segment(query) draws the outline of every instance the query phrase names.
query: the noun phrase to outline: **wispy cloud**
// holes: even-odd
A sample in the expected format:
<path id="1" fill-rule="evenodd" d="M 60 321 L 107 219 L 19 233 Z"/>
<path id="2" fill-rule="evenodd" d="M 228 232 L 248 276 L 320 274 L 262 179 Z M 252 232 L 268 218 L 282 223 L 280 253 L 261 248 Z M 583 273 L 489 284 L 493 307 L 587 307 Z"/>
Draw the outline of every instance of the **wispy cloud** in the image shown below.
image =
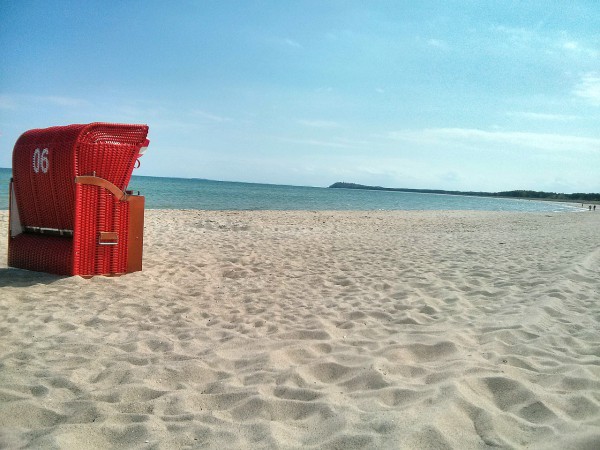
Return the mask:
<path id="1" fill-rule="evenodd" d="M 64 108 L 78 108 L 92 106 L 91 102 L 85 99 L 63 96 L 44 96 L 22 95 L 5 94 L 0 96 L 0 108 L 5 109 L 24 109 L 37 106 L 58 106 Z"/>
<path id="2" fill-rule="evenodd" d="M 595 105 L 600 106 L 600 74 L 595 72 L 591 72 L 583 75 L 580 81 L 577 85 L 573 91 L 575 95 L 588 101 Z"/>
<path id="3" fill-rule="evenodd" d="M 389 134 L 390 138 L 414 143 L 443 145 L 452 144 L 484 150 L 488 147 L 495 147 L 499 146 L 522 149 L 532 149 L 556 152 L 569 152 L 600 153 L 600 139 L 567 135 L 540 133 L 505 131 L 488 131 L 477 129 L 453 128 L 437 128 L 432 129 L 396 131 Z"/>
<path id="4" fill-rule="evenodd" d="M 297 144 L 312 146 L 322 147 L 337 148 L 356 148 L 356 145 L 351 144 L 353 143 L 331 140 L 305 139 L 288 138 L 282 137 L 277 137 L 276 139 L 283 142 Z"/>
<path id="5" fill-rule="evenodd" d="M 449 46 L 447 42 L 439 39 L 432 39 L 434 38 L 427 40 L 427 44 L 432 47 L 434 47 L 440 49 L 446 50 L 450 47 Z"/>
<path id="6" fill-rule="evenodd" d="M 41 96 L 37 97 L 31 97 L 34 101 L 38 101 L 44 103 L 52 104 L 57 106 L 74 108 L 90 106 L 92 104 L 85 99 L 61 96 Z"/>
<path id="7" fill-rule="evenodd" d="M 534 30 L 529 28 L 517 27 L 510 27 L 502 25 L 497 25 L 492 27 L 492 31 L 505 36 L 512 44 L 516 44 L 521 46 L 528 45 L 533 42 L 541 40 L 539 34 Z"/>
<path id="8" fill-rule="evenodd" d="M 554 33 L 545 32 L 536 27 L 529 28 L 521 27 L 511 27 L 500 25 L 491 27 L 491 31 L 503 40 L 508 42 L 512 48 L 528 49 L 556 56 L 560 55 L 578 58 L 593 59 L 600 57 L 600 53 L 594 44 L 583 39 L 575 39 L 566 32 Z"/>
<path id="9" fill-rule="evenodd" d="M 543 113 L 520 111 L 513 112 L 508 112 L 506 116 L 531 120 L 548 121 L 571 121 L 577 119 L 578 117 L 574 115 L 555 114 Z"/>
<path id="10" fill-rule="evenodd" d="M 333 121 L 317 120 L 310 120 L 302 119 L 297 121 L 299 124 L 310 127 L 317 128 L 337 128 L 341 127 L 341 124 L 337 122 Z"/>
<path id="11" fill-rule="evenodd" d="M 303 46 L 299 43 L 296 41 L 292 39 L 287 38 L 283 40 L 284 43 L 291 47 L 298 48 L 303 48 Z"/>
<path id="12" fill-rule="evenodd" d="M 560 39 L 558 42 L 558 46 L 565 51 L 574 55 L 579 56 L 583 56 L 589 58 L 596 59 L 600 54 L 598 50 L 590 47 L 579 41 L 566 37 L 561 41 Z"/>
<path id="13" fill-rule="evenodd" d="M 190 112 L 193 117 L 200 118 L 215 122 L 228 122 L 232 120 L 230 118 L 218 115 L 212 113 L 197 109 L 195 109 Z"/>
<path id="14" fill-rule="evenodd" d="M 18 103 L 15 101 L 14 97 L 7 95 L 0 95 L 0 109 L 4 109 L 9 110 L 14 109 L 16 108 Z"/>

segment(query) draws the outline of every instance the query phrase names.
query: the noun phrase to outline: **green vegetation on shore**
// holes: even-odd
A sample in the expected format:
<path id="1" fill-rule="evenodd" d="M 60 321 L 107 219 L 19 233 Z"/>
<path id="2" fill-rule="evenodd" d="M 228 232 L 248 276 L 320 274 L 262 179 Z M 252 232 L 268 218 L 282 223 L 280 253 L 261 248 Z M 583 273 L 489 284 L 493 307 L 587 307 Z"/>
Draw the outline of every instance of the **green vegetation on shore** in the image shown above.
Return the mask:
<path id="1" fill-rule="evenodd" d="M 444 194 L 451 195 L 461 195 L 491 197 L 516 198 L 581 202 L 600 201 L 600 193 L 578 193 L 568 194 L 549 192 L 526 190 L 519 190 L 496 192 L 458 191 L 437 190 L 427 189 L 391 188 L 376 186 L 370 186 L 353 183 L 341 182 L 337 182 L 328 187 L 331 188 L 357 189 L 420 193 Z"/>

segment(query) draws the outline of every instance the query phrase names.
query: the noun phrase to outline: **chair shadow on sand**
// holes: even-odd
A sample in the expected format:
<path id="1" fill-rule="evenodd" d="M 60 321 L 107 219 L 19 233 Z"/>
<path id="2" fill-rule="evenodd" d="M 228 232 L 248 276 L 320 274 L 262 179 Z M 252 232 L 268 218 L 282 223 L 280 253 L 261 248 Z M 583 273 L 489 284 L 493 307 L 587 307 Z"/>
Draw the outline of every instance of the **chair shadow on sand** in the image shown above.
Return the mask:
<path id="1" fill-rule="evenodd" d="M 28 287 L 40 284 L 48 285 L 68 277 L 55 275 L 47 273 L 37 272 L 13 268 L 0 268 L 0 287 Z"/>

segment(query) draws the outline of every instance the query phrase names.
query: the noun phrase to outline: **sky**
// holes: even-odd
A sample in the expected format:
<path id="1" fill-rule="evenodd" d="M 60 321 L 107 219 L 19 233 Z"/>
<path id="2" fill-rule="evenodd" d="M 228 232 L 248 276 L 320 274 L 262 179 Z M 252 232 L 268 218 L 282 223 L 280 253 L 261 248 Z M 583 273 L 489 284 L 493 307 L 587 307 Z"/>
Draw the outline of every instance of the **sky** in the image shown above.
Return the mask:
<path id="1" fill-rule="evenodd" d="M 13 146 L 19 135 L 28 129 L 95 121 L 149 124 L 151 145 L 134 174 L 297 185 L 326 186 L 338 181 L 393 187 L 486 191 L 526 189 L 560 192 L 600 192 L 600 1 L 540 1 L 351 1 L 250 1 L 58 1 L 0 0 L 0 167 L 10 167 Z"/>

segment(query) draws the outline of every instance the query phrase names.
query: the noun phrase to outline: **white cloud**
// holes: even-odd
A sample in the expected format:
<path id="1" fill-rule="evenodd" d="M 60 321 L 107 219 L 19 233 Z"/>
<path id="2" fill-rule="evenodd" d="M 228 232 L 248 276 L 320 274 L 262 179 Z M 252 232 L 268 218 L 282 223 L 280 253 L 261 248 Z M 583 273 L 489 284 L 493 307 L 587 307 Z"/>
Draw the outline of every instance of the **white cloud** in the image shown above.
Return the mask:
<path id="1" fill-rule="evenodd" d="M 528 45 L 532 42 L 540 40 L 540 37 L 534 30 L 526 28 L 520 27 L 509 27 L 501 25 L 492 27 L 492 31 L 494 31 L 504 35 L 514 44 L 524 45 Z"/>
<path id="2" fill-rule="evenodd" d="M 75 108 L 88 107 L 92 103 L 85 99 L 62 96 L 44 96 L 22 95 L 16 95 L 6 94 L 0 96 L 0 109 L 18 109 L 42 106 L 58 106 L 64 108 Z"/>
<path id="3" fill-rule="evenodd" d="M 16 108 L 17 107 L 17 103 L 14 98 L 14 97 L 7 95 L 0 95 L 0 109 L 6 109 L 11 110 Z"/>
<path id="4" fill-rule="evenodd" d="M 429 46 L 445 50 L 449 48 L 448 44 L 445 41 L 437 39 L 430 39 L 426 42 Z"/>
<path id="5" fill-rule="evenodd" d="M 600 53 L 596 49 L 588 47 L 584 43 L 571 39 L 566 40 L 558 41 L 558 46 L 564 50 L 572 55 L 581 56 L 586 58 L 590 58 L 594 59 L 598 57 Z"/>
<path id="6" fill-rule="evenodd" d="M 600 74 L 592 72 L 586 74 L 582 76 L 581 80 L 575 88 L 573 92 L 577 96 L 589 101 L 590 102 L 595 105 L 600 106 Z"/>
<path id="7" fill-rule="evenodd" d="M 556 114 L 542 113 L 519 111 L 515 112 L 508 112 L 506 116 L 513 117 L 545 121 L 571 121 L 576 119 L 579 117 L 572 115 Z"/>
<path id="8" fill-rule="evenodd" d="M 84 99 L 70 97 L 60 96 L 41 96 L 37 97 L 30 97 L 35 101 L 41 102 L 63 107 L 76 108 L 90 106 L 91 104 L 90 102 Z"/>
<path id="9" fill-rule="evenodd" d="M 337 128 L 341 126 L 338 122 L 331 121 L 317 120 L 306 120 L 302 119 L 304 120 L 298 120 L 297 122 L 302 125 L 315 128 Z"/>
<path id="10" fill-rule="evenodd" d="M 280 49 L 278 50 L 285 49 L 298 49 L 296 50 L 304 49 L 303 45 L 299 42 L 293 39 L 285 37 L 277 36 L 269 36 L 264 39 L 263 43 L 270 47 L 274 47 Z"/>
<path id="11" fill-rule="evenodd" d="M 285 40 L 284 38 L 284 43 L 291 47 L 298 48 L 303 48 L 303 46 L 301 44 L 294 40 L 287 38 Z"/>
<path id="12" fill-rule="evenodd" d="M 450 143 L 485 150 L 486 148 L 500 146 L 514 148 L 536 149 L 544 151 L 600 153 L 600 139 L 566 135 L 541 133 L 502 131 L 488 131 L 477 129 L 449 128 L 439 128 L 435 129 L 409 130 L 393 132 L 389 134 L 389 138 L 417 143 L 442 145 Z"/>
<path id="13" fill-rule="evenodd" d="M 316 139 L 299 139 L 291 138 L 277 137 L 276 139 L 283 142 L 297 144 L 312 146 L 324 147 L 337 148 L 356 148 L 356 146 L 349 142 L 329 141 L 320 140 Z"/>
<path id="14" fill-rule="evenodd" d="M 559 33 L 545 33 L 541 30 L 537 28 L 509 27 L 500 25 L 492 27 L 492 31 L 504 37 L 510 45 L 512 50 L 516 48 L 525 49 L 529 49 L 534 51 L 543 52 L 548 55 L 561 56 L 567 56 L 583 60 L 596 59 L 600 56 L 600 53 L 593 42 L 574 39 L 565 32 Z M 536 55 L 539 58 L 541 54 Z"/>
<path id="15" fill-rule="evenodd" d="M 209 120 L 215 122 L 226 122 L 231 121 L 231 119 L 223 116 L 221 116 L 204 111 L 202 110 L 196 109 L 191 111 L 191 113 L 193 117 L 197 117 Z"/>

